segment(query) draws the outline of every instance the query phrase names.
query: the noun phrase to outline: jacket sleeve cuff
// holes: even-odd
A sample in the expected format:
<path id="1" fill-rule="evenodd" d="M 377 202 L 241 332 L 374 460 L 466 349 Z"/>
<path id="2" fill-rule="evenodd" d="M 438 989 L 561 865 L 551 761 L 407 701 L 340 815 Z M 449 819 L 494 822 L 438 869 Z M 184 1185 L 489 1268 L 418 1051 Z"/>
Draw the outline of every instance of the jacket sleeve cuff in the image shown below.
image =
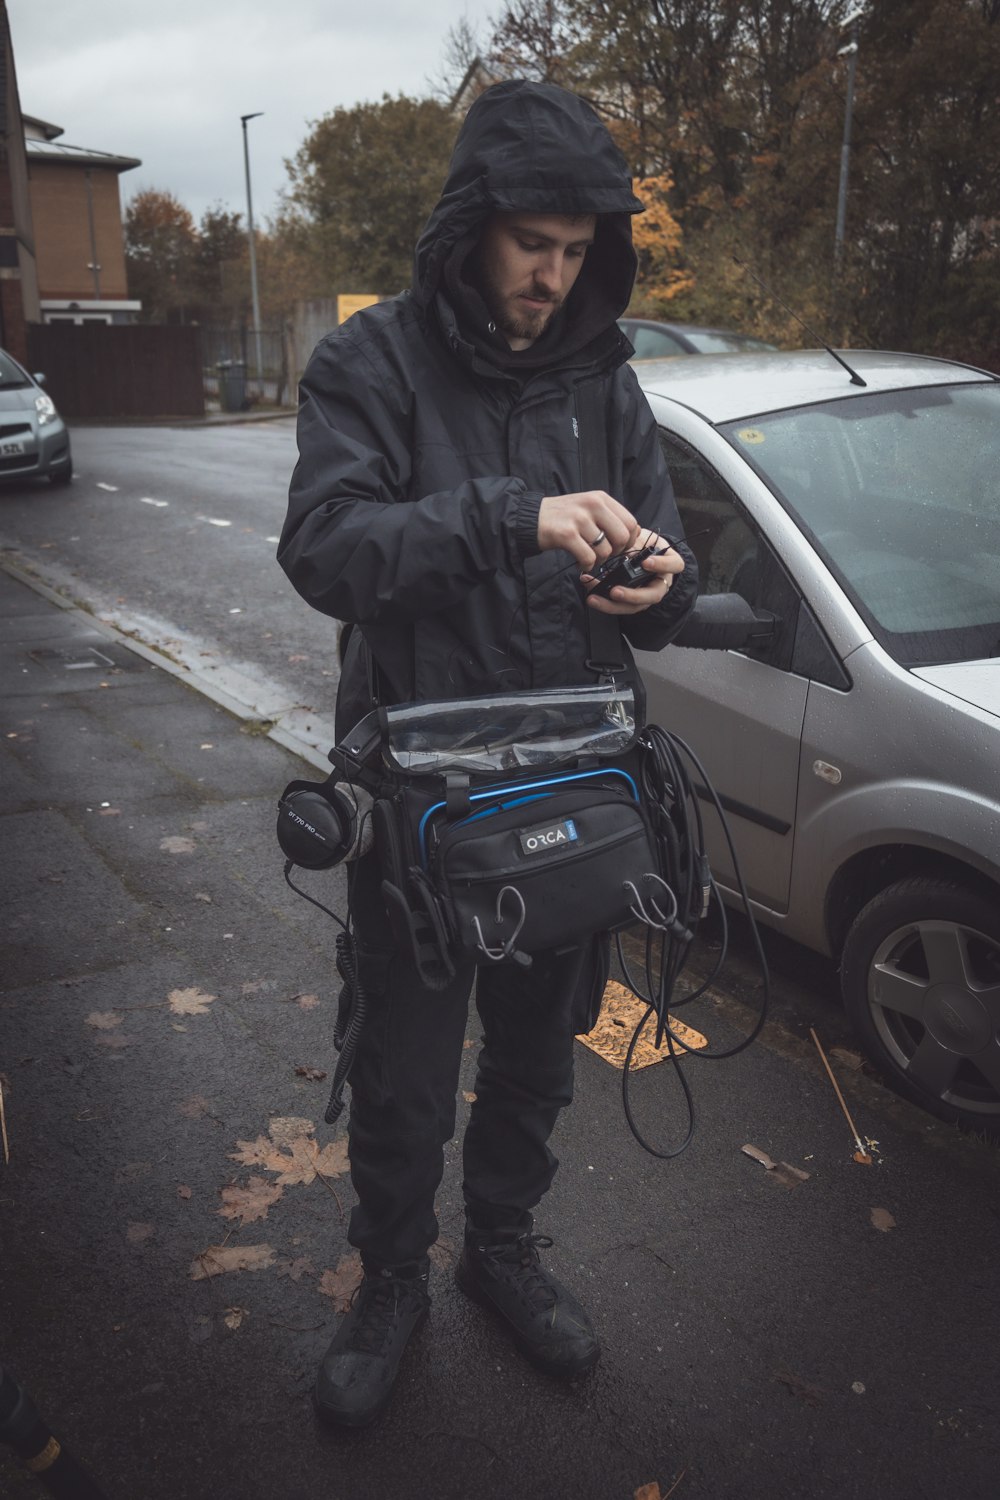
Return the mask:
<path id="1" fill-rule="evenodd" d="M 514 517 L 514 534 L 521 557 L 529 557 L 540 554 L 538 539 L 538 520 L 540 507 L 543 497 L 540 493 L 529 492 L 519 496 Z"/>

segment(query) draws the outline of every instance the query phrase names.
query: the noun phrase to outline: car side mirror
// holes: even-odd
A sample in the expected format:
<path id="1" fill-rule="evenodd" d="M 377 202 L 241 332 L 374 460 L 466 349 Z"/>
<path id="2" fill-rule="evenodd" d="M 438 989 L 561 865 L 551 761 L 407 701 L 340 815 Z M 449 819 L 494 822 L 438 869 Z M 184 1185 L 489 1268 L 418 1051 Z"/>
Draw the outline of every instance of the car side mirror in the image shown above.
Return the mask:
<path id="1" fill-rule="evenodd" d="M 40 385 L 44 385 L 46 382 L 46 375 L 42 372 L 35 372 L 33 375 L 33 379 Z"/>
<path id="2" fill-rule="evenodd" d="M 737 649 L 747 646 L 751 641 L 764 639 L 774 635 L 776 617 L 768 612 L 757 612 L 737 593 L 700 595 L 678 634 L 671 641 L 672 645 L 698 649 Z"/>

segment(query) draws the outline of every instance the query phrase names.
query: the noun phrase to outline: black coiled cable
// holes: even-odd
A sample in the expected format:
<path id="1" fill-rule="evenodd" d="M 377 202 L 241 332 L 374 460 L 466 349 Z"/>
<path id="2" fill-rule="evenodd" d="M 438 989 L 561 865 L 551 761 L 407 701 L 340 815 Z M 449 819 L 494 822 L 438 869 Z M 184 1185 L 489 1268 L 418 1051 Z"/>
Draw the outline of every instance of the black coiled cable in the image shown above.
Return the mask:
<path id="1" fill-rule="evenodd" d="M 680 1065 L 682 1054 L 717 1060 L 734 1056 L 750 1045 L 764 1025 L 769 997 L 769 979 L 766 961 L 722 806 L 699 760 L 686 743 L 656 724 L 645 728 L 639 740 L 643 752 L 641 776 L 645 807 L 651 818 L 661 867 L 677 901 L 677 920 L 661 935 L 658 964 L 654 964 L 654 931 L 647 928 L 644 987 L 635 980 L 626 961 L 619 933 L 615 943 L 626 986 L 648 1006 L 635 1028 L 626 1053 L 622 1083 L 623 1108 L 633 1137 L 650 1155 L 669 1160 L 685 1151 L 693 1136 L 695 1119 L 692 1091 Z M 725 910 L 704 853 L 704 831 L 697 794 L 684 765 L 684 756 L 694 765 L 719 817 L 730 853 L 743 906 L 747 913 L 763 979 L 760 1015 L 748 1036 L 733 1047 L 715 1052 L 692 1048 L 670 1025 L 670 1013 L 702 996 L 719 974 L 726 957 L 728 933 Z M 643 1032 L 654 1013 L 656 1017 L 655 1047 L 665 1043 L 687 1105 L 688 1127 L 680 1144 L 668 1150 L 657 1150 L 643 1136 L 633 1117 L 629 1089 L 632 1061 Z M 688 956 L 697 925 L 714 897 L 724 923 L 721 953 L 709 977 L 689 995 L 674 1002 L 674 988 Z"/>
<path id="2" fill-rule="evenodd" d="M 346 927 L 336 937 L 337 967 L 344 981 L 345 986 L 334 1034 L 334 1045 L 339 1054 L 324 1119 L 327 1124 L 334 1124 L 344 1109 L 343 1091 L 354 1059 L 357 1043 L 364 1026 L 367 1014 L 367 997 L 359 976 L 356 946 L 352 932 Z"/>
<path id="3" fill-rule="evenodd" d="M 336 939 L 337 966 L 345 985 L 334 1033 L 334 1045 L 339 1054 L 324 1119 L 327 1124 L 334 1124 L 344 1109 L 343 1091 L 348 1079 L 357 1046 L 367 1015 L 367 997 L 359 976 L 356 945 L 350 927 L 334 912 L 293 883 L 290 877 L 293 861 L 287 860 L 284 867 L 284 878 L 291 889 L 334 920 L 342 929 Z"/>

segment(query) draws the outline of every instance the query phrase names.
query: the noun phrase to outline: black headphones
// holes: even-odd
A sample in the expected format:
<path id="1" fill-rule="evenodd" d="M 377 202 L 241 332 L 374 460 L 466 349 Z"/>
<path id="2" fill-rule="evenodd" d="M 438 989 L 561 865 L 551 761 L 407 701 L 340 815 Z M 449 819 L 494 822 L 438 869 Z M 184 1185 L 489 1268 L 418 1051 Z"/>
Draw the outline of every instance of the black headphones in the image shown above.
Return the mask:
<path id="1" fill-rule="evenodd" d="M 323 783 L 292 781 L 285 789 L 278 803 L 277 838 L 283 852 L 291 863 L 307 869 L 320 870 L 331 868 L 343 860 L 353 849 L 357 835 L 357 805 L 350 792 L 337 787 L 335 774 Z"/>

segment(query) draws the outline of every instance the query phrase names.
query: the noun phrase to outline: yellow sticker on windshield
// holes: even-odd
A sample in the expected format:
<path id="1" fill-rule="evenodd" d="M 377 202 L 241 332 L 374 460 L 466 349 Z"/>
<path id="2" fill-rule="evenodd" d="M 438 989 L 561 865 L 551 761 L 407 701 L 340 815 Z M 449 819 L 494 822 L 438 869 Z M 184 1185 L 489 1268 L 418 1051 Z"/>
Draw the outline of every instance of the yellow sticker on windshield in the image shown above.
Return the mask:
<path id="1" fill-rule="evenodd" d="M 757 445 L 762 444 L 765 440 L 765 435 L 761 430 L 750 427 L 738 430 L 737 435 L 738 439 L 743 442 L 752 445 Z"/>

